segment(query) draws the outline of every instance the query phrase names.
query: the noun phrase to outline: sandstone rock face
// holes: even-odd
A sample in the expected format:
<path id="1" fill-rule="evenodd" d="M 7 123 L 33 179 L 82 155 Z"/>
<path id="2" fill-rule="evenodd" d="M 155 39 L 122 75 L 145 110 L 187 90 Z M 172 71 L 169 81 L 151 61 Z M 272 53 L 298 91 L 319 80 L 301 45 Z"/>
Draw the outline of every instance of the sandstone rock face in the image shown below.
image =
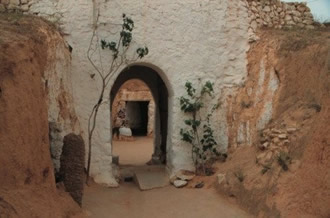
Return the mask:
<path id="1" fill-rule="evenodd" d="M 63 180 L 64 185 L 67 192 L 69 192 L 72 197 L 81 207 L 82 201 L 84 185 L 84 177 L 85 155 L 85 145 L 82 137 L 74 134 L 69 134 L 64 137 L 64 141 L 63 150 L 61 157 L 61 163 L 60 174 Z"/>
<path id="2" fill-rule="evenodd" d="M 56 48 L 66 48 L 63 39 L 46 21 L 30 16 L 17 18 L 17 14 L 9 14 L 5 16 L 1 14 L 0 25 L 1 33 L 0 39 L 2 47 L 0 51 L 0 163 L 0 217 L 61 217 L 74 216 L 79 210 L 79 206 L 65 193 L 56 189 L 53 166 L 50 156 L 49 130 L 49 114 L 48 95 L 46 87 L 45 74 L 48 64 L 55 60 L 50 55 L 55 53 Z M 13 18 L 17 19 L 15 26 L 12 22 Z"/>

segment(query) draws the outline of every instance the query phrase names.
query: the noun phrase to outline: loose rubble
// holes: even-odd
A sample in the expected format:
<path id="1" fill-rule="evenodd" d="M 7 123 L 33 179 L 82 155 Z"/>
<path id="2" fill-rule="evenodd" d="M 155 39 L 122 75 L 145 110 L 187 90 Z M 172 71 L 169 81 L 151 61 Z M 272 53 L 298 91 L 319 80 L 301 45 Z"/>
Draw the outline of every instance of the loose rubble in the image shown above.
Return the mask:
<path id="1" fill-rule="evenodd" d="M 190 171 L 184 170 L 179 170 L 175 175 L 170 178 L 170 183 L 174 185 L 175 187 L 180 188 L 186 186 L 190 180 L 191 181 L 195 176 L 195 173 Z"/>
<path id="2" fill-rule="evenodd" d="M 263 1 L 254 0 L 248 1 L 249 7 L 249 16 L 251 20 L 250 24 L 250 28 L 255 32 L 258 27 L 270 27 L 280 29 L 284 27 L 291 27 L 296 26 L 302 28 L 310 29 L 314 29 L 314 21 L 313 16 L 308 6 L 304 3 L 288 3 L 282 2 L 278 0 L 273 0 Z"/>
<path id="3" fill-rule="evenodd" d="M 260 151 L 257 155 L 256 158 L 256 162 L 260 165 L 264 166 L 272 163 L 275 158 L 282 152 L 288 153 L 289 149 L 290 141 L 290 136 L 295 133 L 297 129 L 293 127 L 290 127 L 286 128 L 269 128 L 265 129 L 261 132 L 260 143 L 258 147 Z"/>

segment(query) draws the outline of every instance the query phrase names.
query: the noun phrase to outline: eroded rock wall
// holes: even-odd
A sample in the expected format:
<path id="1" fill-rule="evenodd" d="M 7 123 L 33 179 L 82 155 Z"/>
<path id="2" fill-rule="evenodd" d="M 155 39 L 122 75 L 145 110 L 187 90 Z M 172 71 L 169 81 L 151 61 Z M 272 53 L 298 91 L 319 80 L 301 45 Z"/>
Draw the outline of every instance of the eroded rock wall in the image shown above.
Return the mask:
<path id="1" fill-rule="evenodd" d="M 63 42 L 53 27 L 41 19 L 22 16 L 15 14 L 0 14 L 0 114 L 0 193 L 1 217 L 64 217 L 76 214 L 80 212 L 79 208 L 68 195 L 57 190 L 55 185 L 54 170 L 50 154 L 47 94 L 44 79 L 47 65 L 52 57 L 48 54 L 53 53 L 52 48 L 63 45 Z"/>
<path id="2" fill-rule="evenodd" d="M 65 135 L 72 133 L 80 134 L 81 131 L 79 121 L 74 108 L 74 104 L 72 84 L 71 59 L 71 55 L 68 46 L 59 33 L 55 33 L 46 40 L 49 42 L 48 57 L 48 61 L 43 76 L 43 81 L 47 95 L 48 116 L 49 126 L 49 133 L 51 150 L 51 154 L 55 169 L 58 173 L 60 166 L 60 156 L 62 152 L 63 140 Z"/>
<path id="3" fill-rule="evenodd" d="M 230 123 L 230 144 L 235 148 L 229 155 L 229 161 L 217 165 L 219 172 L 219 190 L 234 198 L 252 213 L 259 217 L 327 217 L 329 213 L 329 175 L 330 155 L 328 122 L 330 113 L 329 102 L 329 31 L 293 30 L 266 30 L 259 33 L 260 41 L 252 45 L 249 54 L 249 78 L 244 86 L 233 98 L 229 99 L 233 106 L 231 111 L 228 115 L 228 123 Z M 251 137 L 252 146 L 242 146 L 248 143 Z M 253 129 L 248 136 L 248 132 L 246 126 Z M 265 105 L 271 104 L 269 111 Z M 260 89 L 258 84 L 263 84 Z M 259 92 L 262 97 L 258 98 Z M 263 115 L 267 111 L 267 116 Z"/>

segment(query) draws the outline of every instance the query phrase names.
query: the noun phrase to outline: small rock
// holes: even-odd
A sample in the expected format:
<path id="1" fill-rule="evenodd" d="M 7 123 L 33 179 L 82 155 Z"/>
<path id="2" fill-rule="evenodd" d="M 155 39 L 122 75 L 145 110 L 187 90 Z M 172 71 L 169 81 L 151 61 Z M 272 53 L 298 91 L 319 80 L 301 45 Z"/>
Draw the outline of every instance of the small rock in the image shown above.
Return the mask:
<path id="1" fill-rule="evenodd" d="M 13 4 L 9 4 L 7 7 L 8 10 L 14 11 L 19 9 L 19 7 L 18 6 Z"/>
<path id="2" fill-rule="evenodd" d="M 11 0 L 10 3 L 17 6 L 20 5 L 20 0 Z"/>
<path id="3" fill-rule="evenodd" d="M 295 16 L 298 17 L 302 16 L 301 15 L 300 12 L 295 10 L 291 13 Z"/>
<path id="4" fill-rule="evenodd" d="M 277 138 L 282 139 L 287 139 L 289 137 L 285 134 L 281 134 L 277 136 L 279 137 Z"/>
<path id="5" fill-rule="evenodd" d="M 189 183 L 187 181 L 177 180 L 176 179 L 173 183 L 173 185 L 177 188 L 181 188 L 187 185 Z"/>
<path id="6" fill-rule="evenodd" d="M 281 141 L 280 140 L 278 137 L 274 137 L 276 138 L 273 138 L 272 142 L 276 144 L 277 144 Z"/>
<path id="7" fill-rule="evenodd" d="M 255 6 L 252 6 L 251 9 L 251 11 L 255 13 L 259 11 L 258 10 Z"/>
<path id="8" fill-rule="evenodd" d="M 308 25 L 307 24 L 306 29 L 312 30 L 316 28 L 312 25 Z"/>
<path id="9" fill-rule="evenodd" d="M 217 175 L 217 178 L 218 184 L 222 184 L 225 180 L 225 174 L 220 173 L 220 174 Z"/>
<path id="10" fill-rule="evenodd" d="M 304 20 L 303 23 L 307 25 L 311 25 L 315 22 L 312 20 Z"/>
<path id="11" fill-rule="evenodd" d="M 264 150 L 268 148 L 269 144 L 269 142 L 264 142 L 266 143 L 261 144 L 257 147 L 259 147 L 259 149 Z"/>
<path id="12" fill-rule="evenodd" d="M 297 10 L 301 12 L 305 12 L 306 11 L 306 7 L 303 5 L 299 5 L 297 8 Z"/>
<path id="13" fill-rule="evenodd" d="M 9 0 L 1 0 L 1 4 L 7 5 L 11 2 Z"/>
<path id="14" fill-rule="evenodd" d="M 281 130 L 277 129 L 273 128 L 275 129 L 272 129 L 272 133 L 279 134 L 283 133 L 282 132 Z"/>
<path id="15" fill-rule="evenodd" d="M 263 9 L 264 12 L 270 12 L 271 10 L 269 6 L 265 6 Z"/>
<path id="16" fill-rule="evenodd" d="M 293 18 L 289 15 L 286 15 L 285 17 L 285 21 L 291 21 L 292 19 Z"/>
<path id="17" fill-rule="evenodd" d="M 122 127 L 119 129 L 120 135 L 128 136 L 132 136 L 132 132 L 130 128 L 124 127 Z"/>
<path id="18" fill-rule="evenodd" d="M 26 4 L 21 6 L 21 10 L 24 12 L 27 12 L 29 10 L 29 6 Z"/>
<path id="19" fill-rule="evenodd" d="M 254 20 L 250 23 L 252 24 L 250 25 L 253 30 L 256 31 L 258 26 L 257 22 Z"/>
<path id="20" fill-rule="evenodd" d="M 297 24 L 293 21 L 287 21 L 287 23 L 286 24 L 290 26 L 293 26 Z M 292 30 L 292 27 L 291 28 Z"/>
<path id="21" fill-rule="evenodd" d="M 176 177 L 181 180 L 188 181 L 192 180 L 195 176 L 195 173 L 190 171 L 185 170 L 181 170 L 176 173 Z"/>

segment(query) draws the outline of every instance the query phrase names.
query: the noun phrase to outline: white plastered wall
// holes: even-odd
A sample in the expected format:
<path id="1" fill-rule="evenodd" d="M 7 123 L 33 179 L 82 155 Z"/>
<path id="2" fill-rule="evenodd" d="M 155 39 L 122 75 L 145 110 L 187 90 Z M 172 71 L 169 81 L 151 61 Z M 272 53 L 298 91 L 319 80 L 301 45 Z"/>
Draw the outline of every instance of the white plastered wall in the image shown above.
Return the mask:
<path id="1" fill-rule="evenodd" d="M 133 18 L 135 24 L 133 48 L 137 46 L 135 42 L 148 45 L 150 52 L 148 56 L 143 59 L 141 64 L 153 67 L 164 81 L 169 91 L 169 106 L 167 152 L 167 166 L 171 172 L 181 169 L 193 169 L 190 145 L 181 141 L 179 132 L 183 125 L 183 115 L 180 110 L 178 98 L 185 93 L 184 86 L 185 82 L 189 80 L 196 85 L 201 77 L 203 81 L 209 80 L 215 83 L 216 98 L 212 100 L 214 104 L 222 101 L 238 86 L 242 85 L 247 75 L 247 64 L 246 53 L 249 47 L 248 42 L 248 33 L 249 22 L 246 0 L 144 0 L 98 1 L 94 11 L 92 0 L 43 0 L 34 2 L 30 8 L 30 12 L 34 12 L 57 21 L 60 25 L 67 41 L 72 47 L 72 80 L 75 109 L 83 131 L 83 137 L 87 143 L 87 122 L 89 114 L 100 90 L 99 81 L 90 77 L 93 70 L 86 57 L 86 53 L 92 35 L 94 15 L 99 12 L 99 23 L 98 32 L 101 37 L 110 36 L 119 32 L 122 12 Z M 112 174 L 110 111 L 110 101 L 103 104 L 98 117 L 98 124 L 94 137 L 91 171 L 92 176 L 97 182 L 112 186 L 118 186 Z M 216 133 L 220 146 L 224 149 L 228 147 L 226 112 L 226 103 L 222 102 L 221 106 L 214 117 L 216 129 Z M 110 84 L 114 82 L 121 69 L 119 69 L 114 76 Z"/>

